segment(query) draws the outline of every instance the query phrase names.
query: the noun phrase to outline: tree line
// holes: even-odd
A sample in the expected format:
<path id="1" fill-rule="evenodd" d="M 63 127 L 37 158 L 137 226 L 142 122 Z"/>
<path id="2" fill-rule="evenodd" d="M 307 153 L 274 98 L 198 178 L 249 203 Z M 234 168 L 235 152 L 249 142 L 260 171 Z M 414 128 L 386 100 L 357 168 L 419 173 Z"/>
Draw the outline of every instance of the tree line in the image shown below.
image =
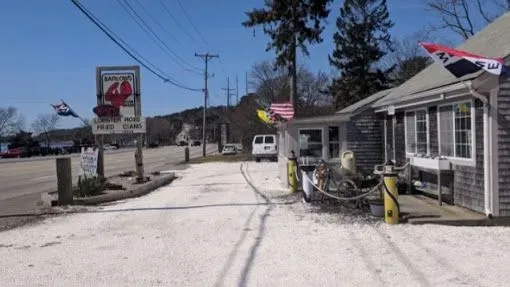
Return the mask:
<path id="1" fill-rule="evenodd" d="M 503 13 L 510 10 L 510 0 L 422 0 L 423 8 L 438 17 L 436 23 L 422 29 L 405 39 L 397 39 L 390 34 L 394 23 L 391 19 L 386 0 L 344 0 L 339 10 L 339 15 L 335 22 L 336 30 L 333 36 L 334 49 L 327 57 L 335 71 L 322 93 L 331 96 L 335 109 L 340 109 L 381 90 L 397 86 L 408 80 L 431 63 L 429 59 L 417 45 L 418 41 L 436 41 L 435 32 L 446 29 L 454 33 L 461 40 L 465 40 Z M 281 87 L 292 86 L 295 81 L 300 86 L 299 69 L 297 62 L 297 51 L 301 51 L 303 55 L 308 56 L 308 46 L 323 42 L 324 25 L 329 16 L 332 0 L 273 0 L 264 2 L 264 8 L 255 8 L 247 12 L 247 20 L 241 24 L 254 29 L 260 26 L 269 39 L 266 51 L 275 50 L 274 69 L 283 73 L 274 77 L 288 83 L 282 83 Z M 287 101 L 291 95 L 300 100 L 298 88 L 290 87 L 290 92 L 271 96 L 273 101 L 284 97 Z M 267 94 L 268 86 L 272 88 L 272 83 L 259 84 L 259 89 Z M 297 112 L 301 108 L 300 103 L 296 103 Z M 449 40 L 442 39 L 444 44 L 450 44 Z"/>

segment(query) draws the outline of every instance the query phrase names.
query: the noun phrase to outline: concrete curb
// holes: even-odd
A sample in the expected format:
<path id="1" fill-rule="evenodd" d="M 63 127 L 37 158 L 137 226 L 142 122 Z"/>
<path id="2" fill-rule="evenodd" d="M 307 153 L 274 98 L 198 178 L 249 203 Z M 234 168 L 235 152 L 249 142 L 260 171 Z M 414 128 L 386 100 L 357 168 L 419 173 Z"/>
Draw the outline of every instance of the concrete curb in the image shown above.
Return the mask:
<path id="1" fill-rule="evenodd" d="M 131 198 L 142 196 L 147 194 L 163 186 L 170 184 L 176 178 L 175 173 L 169 173 L 160 178 L 151 181 L 147 183 L 142 185 L 135 189 L 117 193 L 100 195 L 91 197 L 75 199 L 73 201 L 73 205 L 94 205 L 116 201 Z M 41 196 L 41 201 L 46 205 L 52 206 L 56 206 L 57 200 L 48 193 L 43 193 Z"/>

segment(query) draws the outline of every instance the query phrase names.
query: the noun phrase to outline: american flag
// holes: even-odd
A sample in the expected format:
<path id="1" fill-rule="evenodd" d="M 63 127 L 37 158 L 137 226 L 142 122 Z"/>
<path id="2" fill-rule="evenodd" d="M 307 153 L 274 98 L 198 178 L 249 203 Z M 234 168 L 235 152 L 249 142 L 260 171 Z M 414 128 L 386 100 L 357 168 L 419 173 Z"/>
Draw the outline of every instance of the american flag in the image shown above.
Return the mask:
<path id="1" fill-rule="evenodd" d="M 270 111 L 274 114 L 278 115 L 283 118 L 287 120 L 289 120 L 293 119 L 294 115 L 294 110 L 293 105 L 289 102 L 286 102 L 282 103 L 271 103 L 270 107 Z"/>

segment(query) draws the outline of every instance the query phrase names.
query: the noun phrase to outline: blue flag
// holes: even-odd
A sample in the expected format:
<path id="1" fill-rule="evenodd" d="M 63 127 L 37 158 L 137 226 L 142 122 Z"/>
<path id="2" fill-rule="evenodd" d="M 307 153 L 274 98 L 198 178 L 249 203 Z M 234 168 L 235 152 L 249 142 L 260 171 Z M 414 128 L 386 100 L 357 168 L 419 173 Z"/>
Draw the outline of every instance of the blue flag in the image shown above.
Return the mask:
<path id="1" fill-rule="evenodd" d="M 72 117 L 78 118 L 79 116 L 65 103 L 60 103 L 62 104 L 52 105 L 58 115 L 61 116 L 74 116 Z"/>

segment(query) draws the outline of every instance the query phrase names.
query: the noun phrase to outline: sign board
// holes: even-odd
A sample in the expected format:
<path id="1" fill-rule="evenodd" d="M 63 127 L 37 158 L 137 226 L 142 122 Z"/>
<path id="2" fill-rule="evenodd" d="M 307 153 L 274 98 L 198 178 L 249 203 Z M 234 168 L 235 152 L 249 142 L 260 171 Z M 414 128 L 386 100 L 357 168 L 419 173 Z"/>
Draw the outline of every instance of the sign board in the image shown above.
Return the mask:
<path id="1" fill-rule="evenodd" d="M 388 109 L 388 115 L 393 116 L 395 113 L 395 108 L 392 104 L 392 106 L 389 106 Z"/>
<path id="2" fill-rule="evenodd" d="M 93 147 L 86 148 L 82 147 L 81 152 L 81 166 L 82 174 L 86 176 L 95 176 L 97 175 L 98 153 L 98 149 L 96 148 L 91 148 Z"/>
<path id="3" fill-rule="evenodd" d="M 120 117 L 125 116 L 129 117 L 136 116 L 141 116 L 140 85 L 140 70 L 139 66 L 109 66 L 105 67 L 96 67 L 96 82 L 97 106 L 112 106 L 120 110 Z"/>
<path id="4" fill-rule="evenodd" d="M 135 134 L 146 133 L 146 122 L 144 117 L 110 117 L 108 118 L 94 118 L 92 122 L 92 130 L 93 134 Z"/>
<path id="5" fill-rule="evenodd" d="M 116 108 L 119 108 L 121 116 L 135 116 L 136 112 L 135 111 L 136 102 L 135 93 L 135 77 L 134 73 L 105 73 L 101 75 L 101 85 L 102 105 L 111 105 Z"/>
<path id="6" fill-rule="evenodd" d="M 93 112 L 99 117 L 101 118 L 104 117 L 120 117 L 120 109 L 115 107 L 112 105 L 101 105 L 93 108 Z"/>
<path id="7" fill-rule="evenodd" d="M 135 133 L 140 134 L 146 132 L 145 120 L 141 115 L 140 86 L 140 70 L 139 66 L 113 66 L 109 67 L 96 67 L 96 74 L 97 105 L 93 110 L 98 117 L 92 121 L 93 134 L 118 134 Z"/>

